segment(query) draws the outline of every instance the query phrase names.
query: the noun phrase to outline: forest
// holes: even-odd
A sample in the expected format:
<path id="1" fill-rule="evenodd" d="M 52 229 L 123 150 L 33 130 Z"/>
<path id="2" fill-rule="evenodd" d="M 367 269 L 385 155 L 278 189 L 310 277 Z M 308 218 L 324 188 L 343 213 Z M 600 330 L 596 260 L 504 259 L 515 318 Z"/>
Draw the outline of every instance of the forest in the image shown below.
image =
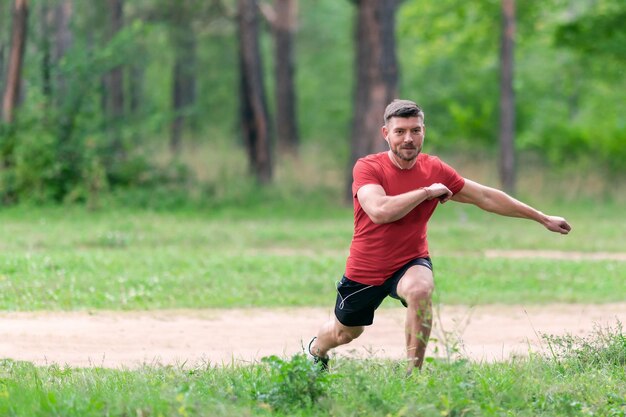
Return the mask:
<path id="1" fill-rule="evenodd" d="M 3 0 L 0 4 L 0 91 L 2 98 L 0 133 L 0 203 L 6 205 L 25 203 L 83 203 L 95 208 L 115 198 L 134 205 L 199 201 L 209 205 L 237 202 L 257 190 L 280 188 L 269 195 L 315 191 L 340 201 L 350 182 L 351 166 L 358 157 L 383 149 L 380 131 L 384 106 L 394 97 L 413 99 L 425 109 L 428 131 L 426 153 L 441 153 L 495 167 L 501 187 L 514 194 L 525 169 L 556 173 L 565 179 L 572 173 L 594 173 L 605 185 L 623 180 L 626 157 L 625 87 L 626 37 L 626 3 L 618 0 L 488 0 L 475 3 L 457 0 L 90 0 Z"/>

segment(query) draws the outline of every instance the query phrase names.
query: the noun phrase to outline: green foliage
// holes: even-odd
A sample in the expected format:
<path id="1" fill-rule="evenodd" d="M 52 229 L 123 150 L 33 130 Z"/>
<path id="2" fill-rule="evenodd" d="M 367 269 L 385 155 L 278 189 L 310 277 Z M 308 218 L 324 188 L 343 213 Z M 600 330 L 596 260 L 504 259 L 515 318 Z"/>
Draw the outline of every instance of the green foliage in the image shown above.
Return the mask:
<path id="1" fill-rule="evenodd" d="M 10 126 L 4 123 L 0 123 L 0 157 L 3 163 L 4 167 L 11 166 L 14 162 L 14 157 L 13 152 L 15 145 L 15 136 L 14 129 Z M 15 174 L 15 170 L 3 168 L 5 169 L 0 169 L 0 197 L 3 204 L 12 203 L 15 201 L 15 191 L 16 185 Z"/>
<path id="2" fill-rule="evenodd" d="M 309 409 L 315 406 L 317 401 L 326 394 L 330 386 L 331 378 L 328 372 L 324 372 L 303 354 L 296 354 L 289 360 L 285 360 L 275 355 L 263 358 L 262 362 L 268 366 L 269 370 L 266 379 L 259 381 L 259 386 L 256 396 L 258 400 L 269 405 L 274 409 L 286 412 L 295 409 Z"/>
<path id="3" fill-rule="evenodd" d="M 555 32 L 555 40 L 557 45 L 567 47 L 584 54 L 589 54 L 599 58 L 608 57 L 622 61 L 626 61 L 626 34 L 623 28 L 623 23 L 626 18 L 626 7 L 622 1 L 616 0 L 602 0 L 593 5 L 587 12 L 559 26 Z"/>
<path id="4" fill-rule="evenodd" d="M 499 3 L 492 1 L 474 3 L 452 0 L 444 1 L 406 2 L 398 13 L 398 50 L 401 63 L 401 95 L 412 97 L 425 108 L 429 142 L 438 148 L 451 149 L 458 148 L 459 143 L 476 143 L 483 146 L 492 144 L 497 134 L 498 78 L 497 55 L 499 39 L 493 29 L 499 21 Z"/>
<path id="5" fill-rule="evenodd" d="M 25 202 L 85 202 L 92 207 L 97 206 L 100 196 L 112 185 L 145 185 L 146 173 L 154 169 L 152 161 L 131 150 L 130 143 L 125 144 L 129 156 L 121 160 L 110 153 L 110 139 L 104 128 L 105 122 L 100 107 L 103 92 L 99 88 L 102 77 L 113 68 L 128 62 L 137 50 L 135 39 L 144 36 L 149 32 L 149 28 L 140 22 L 135 22 L 122 30 L 108 42 L 95 49 L 90 46 L 88 40 L 78 37 L 71 48 L 53 70 L 53 76 L 63 78 L 67 87 L 60 96 L 53 99 L 45 95 L 37 88 L 41 82 L 33 77 L 35 88 L 29 89 L 25 102 L 14 125 L 0 130 L 0 139 L 3 144 L 3 159 L 10 162 L 1 170 L 6 183 L 3 189 L 4 201 L 19 200 Z M 125 123 L 121 133 L 128 141 L 140 132 L 129 123 Z"/>
<path id="6" fill-rule="evenodd" d="M 606 56 L 623 56 L 623 32 L 617 23 L 623 21 L 623 1 L 604 0 L 594 9 L 587 2 L 576 5 L 571 1 L 517 1 L 515 82 L 517 119 L 517 149 L 537 151 L 554 167 L 573 165 L 602 166 L 607 175 L 620 175 L 622 162 L 626 159 L 623 143 L 626 139 L 621 116 L 625 111 L 620 93 L 624 88 L 624 79 L 619 61 Z M 398 49 L 401 62 L 402 95 L 413 97 L 425 106 L 429 135 L 427 141 L 437 149 L 456 149 L 479 146 L 496 147 L 498 132 L 498 67 L 500 12 L 500 2 L 471 3 L 454 0 L 441 1 L 406 2 L 398 13 Z M 580 55 L 554 46 L 555 37 L 558 45 L 564 45 L 584 53 Z M 563 22 L 563 16 L 576 15 L 574 22 Z"/>
<path id="7" fill-rule="evenodd" d="M 626 138 L 623 122 L 624 104 L 618 92 L 625 86 L 619 61 L 600 53 L 578 49 L 574 43 L 583 48 L 585 43 L 590 42 L 600 46 L 603 42 L 601 23 L 593 18 L 598 12 L 605 16 L 619 16 L 622 2 L 603 0 L 594 7 L 582 2 L 576 6 L 571 5 L 568 13 L 564 14 L 545 8 L 531 21 L 536 33 L 528 38 L 534 42 L 520 45 L 524 59 L 518 61 L 518 112 L 520 123 L 524 128 L 520 131 L 518 144 L 520 149 L 532 149 L 543 154 L 554 167 L 578 166 L 579 168 L 600 166 L 606 177 L 621 177 L 621 162 L 626 158 L 626 152 L 621 144 Z M 563 28 L 571 24 L 572 20 L 594 26 L 593 31 L 570 45 L 561 40 Z M 616 30 L 613 36 L 620 36 L 621 31 Z"/>
<path id="8" fill-rule="evenodd" d="M 51 62 L 52 97 L 46 94 L 42 79 L 43 55 L 38 43 L 45 35 L 39 27 L 40 14 L 31 13 L 30 28 L 37 36 L 29 36 L 24 74 L 25 96 L 15 126 L 0 128 L 3 167 L 0 171 L 2 202 L 85 202 L 92 207 L 108 204 L 119 196 L 121 203 L 153 208 L 163 201 L 163 207 L 240 205 L 256 186 L 245 169 L 232 170 L 229 164 L 247 165 L 240 138 L 238 117 L 237 38 L 234 2 L 186 2 L 175 16 L 170 13 L 168 1 L 140 0 L 125 3 L 126 26 L 109 40 L 106 4 L 77 2 L 72 17 L 72 45 L 59 62 Z M 538 155 L 555 170 L 598 168 L 605 178 L 623 177 L 622 163 L 626 158 L 623 92 L 625 88 L 622 68 L 624 5 L 619 1 L 530 0 L 517 3 L 515 80 L 517 149 Z M 495 156 L 498 132 L 500 1 L 423 0 L 402 2 L 397 14 L 397 45 L 401 96 L 414 99 L 425 107 L 428 129 L 427 152 L 485 149 Z M 353 26 L 355 3 L 344 1 L 322 0 L 301 3 L 295 47 L 296 93 L 304 161 L 315 157 L 315 147 L 324 149 L 341 170 L 330 193 L 342 190 L 353 104 L 354 53 Z M 196 102 L 184 111 L 190 122 L 184 136 L 184 147 L 205 146 L 214 150 L 206 164 L 215 168 L 210 178 L 202 174 L 205 168 L 169 151 L 166 144 L 172 118 L 172 70 L 180 27 L 194 31 L 196 50 Z M 111 121 L 103 110 L 103 76 L 121 64 L 126 78 L 124 93 L 139 101 L 126 100 L 123 117 Z M 264 25 L 261 40 L 268 87 L 273 87 L 273 47 L 268 25 Z M 257 200 L 273 198 L 278 191 L 260 192 Z M 121 151 L 112 145 L 114 137 L 121 142 Z M 297 185 L 289 190 L 298 194 Z M 320 165 L 316 174 L 327 168 Z"/>
<path id="9" fill-rule="evenodd" d="M 303 143 L 318 143 L 343 156 L 337 163 L 345 163 L 349 154 L 349 131 L 352 114 L 352 93 L 355 71 L 352 67 L 354 60 L 353 26 L 354 6 L 348 1 L 323 0 L 314 2 L 306 1 L 299 2 L 301 16 L 295 45 L 296 57 L 295 64 L 299 120 Z"/>
<path id="10" fill-rule="evenodd" d="M 16 132 L 16 144 L 14 152 L 15 164 L 16 190 L 23 200 L 30 201 L 47 201 L 51 200 L 55 193 L 55 188 L 52 183 L 58 174 L 58 169 L 60 168 L 56 162 L 56 155 L 54 151 L 57 147 L 56 137 L 49 132 L 42 129 L 38 131 L 33 129 L 28 135 L 21 134 L 21 131 Z"/>

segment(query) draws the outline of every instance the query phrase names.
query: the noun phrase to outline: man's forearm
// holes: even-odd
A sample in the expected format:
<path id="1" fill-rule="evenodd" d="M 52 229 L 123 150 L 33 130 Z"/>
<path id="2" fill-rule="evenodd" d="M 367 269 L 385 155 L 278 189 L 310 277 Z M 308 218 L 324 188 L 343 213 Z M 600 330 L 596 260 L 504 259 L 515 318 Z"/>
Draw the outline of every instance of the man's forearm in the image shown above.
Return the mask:
<path id="1" fill-rule="evenodd" d="M 485 186 L 465 178 L 465 184 L 461 191 L 452 198 L 458 202 L 472 204 L 486 211 L 505 216 L 522 218 L 534 220 L 553 232 L 557 232 L 563 234 L 567 234 L 571 231 L 571 227 L 568 222 L 564 218 L 557 216 L 549 216 L 499 190 Z"/>
<path id="2" fill-rule="evenodd" d="M 499 190 L 491 188 L 485 192 L 485 199 L 479 202 L 477 206 L 484 210 L 497 214 L 510 217 L 516 217 L 534 220 L 545 225 L 546 215 L 540 211 L 518 200 Z"/>
<path id="3" fill-rule="evenodd" d="M 424 188 L 420 188 L 406 193 L 394 196 L 387 196 L 381 197 L 376 210 L 370 214 L 370 217 L 374 223 L 379 224 L 389 223 L 400 219 L 407 215 L 408 213 L 418 205 L 430 198 L 429 191 Z"/>

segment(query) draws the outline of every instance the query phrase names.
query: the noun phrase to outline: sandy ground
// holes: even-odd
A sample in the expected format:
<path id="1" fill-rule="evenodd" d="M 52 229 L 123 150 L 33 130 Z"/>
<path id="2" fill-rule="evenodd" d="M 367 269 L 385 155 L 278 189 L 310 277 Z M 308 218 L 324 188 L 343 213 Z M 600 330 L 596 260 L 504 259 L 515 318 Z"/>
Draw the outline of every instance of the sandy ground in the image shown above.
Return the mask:
<path id="1" fill-rule="evenodd" d="M 320 324 L 332 316 L 332 309 L 312 308 L 282 309 L 207 310 L 132 312 L 66 312 L 0 313 L 0 358 L 30 361 L 40 365 L 49 364 L 119 368 L 133 368 L 146 364 L 168 364 L 189 366 L 218 365 L 234 363 L 253 363 L 268 355 L 287 357 L 302 351 Z M 446 347 L 457 348 L 462 355 L 478 361 L 504 360 L 513 355 L 526 355 L 546 348 L 541 334 L 587 336 L 598 326 L 604 328 L 626 322 L 626 303 L 597 305 L 493 306 L 462 307 L 443 306 L 436 309 L 433 333 L 428 355 L 446 357 Z M 334 356 L 400 358 L 404 356 L 403 338 L 404 308 L 378 310 L 375 321 L 359 339 L 334 351 Z"/>

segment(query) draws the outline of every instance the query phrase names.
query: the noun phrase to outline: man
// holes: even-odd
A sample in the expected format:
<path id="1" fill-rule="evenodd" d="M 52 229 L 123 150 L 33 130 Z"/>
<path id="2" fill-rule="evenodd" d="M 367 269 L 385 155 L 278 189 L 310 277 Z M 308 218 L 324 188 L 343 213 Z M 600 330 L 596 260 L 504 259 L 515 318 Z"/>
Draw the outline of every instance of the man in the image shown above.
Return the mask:
<path id="1" fill-rule="evenodd" d="M 362 334 L 364 327 L 373 323 L 374 312 L 387 296 L 400 300 L 406 308 L 406 347 L 409 375 L 414 368 L 421 369 L 432 324 L 431 298 L 434 287 L 433 273 L 426 236 L 427 222 L 438 204 L 449 200 L 473 204 L 484 210 L 505 216 L 525 218 L 539 222 L 552 232 L 567 234 L 572 229 L 564 218 L 546 215 L 500 191 L 463 178 L 452 168 L 437 158 L 421 153 L 425 135 L 424 113 L 413 101 L 395 99 L 385 110 L 382 134 L 389 146 L 389 151 L 367 156 L 358 160 L 353 170 L 354 233 L 344 275 L 337 287 L 335 317 L 323 325 L 309 345 L 309 352 L 323 369 L 328 368 L 328 353 L 330 349 L 350 342 Z"/>

